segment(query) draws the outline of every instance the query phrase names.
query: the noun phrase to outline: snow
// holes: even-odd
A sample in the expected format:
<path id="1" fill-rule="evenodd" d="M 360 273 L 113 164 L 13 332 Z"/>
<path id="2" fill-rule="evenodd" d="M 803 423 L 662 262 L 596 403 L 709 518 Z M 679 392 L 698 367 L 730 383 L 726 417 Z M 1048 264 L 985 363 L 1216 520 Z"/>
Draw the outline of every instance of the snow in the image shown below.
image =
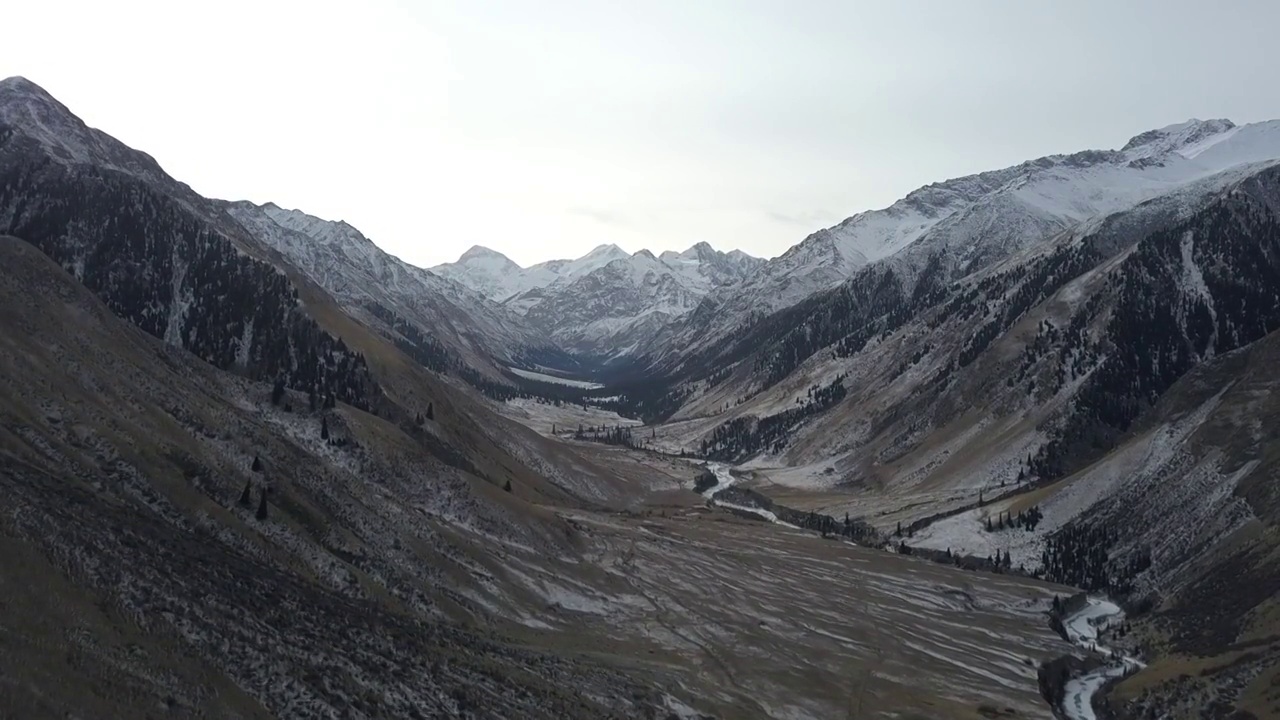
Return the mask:
<path id="1" fill-rule="evenodd" d="M 796 526 L 782 521 L 773 512 L 760 508 L 721 501 L 713 500 L 714 505 L 718 507 L 754 514 L 772 523 L 795 529 L 800 529 Z"/>
<path id="2" fill-rule="evenodd" d="M 556 404 L 529 398 L 515 398 L 496 406 L 500 413 L 544 435 L 549 435 L 554 425 L 559 436 L 571 433 L 580 425 L 587 426 L 626 426 L 637 427 L 643 424 L 638 420 L 625 418 L 612 411 L 589 405 L 585 411 L 581 405 L 569 403 Z"/>
<path id="3" fill-rule="evenodd" d="M 714 496 L 721 491 L 736 484 L 737 478 L 724 466 L 717 463 L 710 463 L 706 466 L 713 474 L 718 481 L 716 485 L 709 488 L 702 493 L 705 498 L 714 499 Z"/>
<path id="4" fill-rule="evenodd" d="M 588 346 L 592 351 L 617 355 L 633 352 L 672 322 L 695 309 L 704 296 L 716 288 L 737 283 L 763 262 L 740 252 L 724 254 L 703 242 L 681 253 L 666 252 L 659 258 L 646 249 L 630 255 L 614 245 L 602 245 L 578 260 L 554 260 L 523 269 L 499 253 L 480 247 L 470 249 L 458 262 L 434 267 L 431 272 L 453 279 L 498 302 L 511 314 L 528 318 L 531 325 L 550 331 L 563 347 Z"/>
<path id="5" fill-rule="evenodd" d="M 1191 159 L 1195 158 L 1216 145 L 1232 137 L 1242 129 L 1237 126 L 1223 132 L 1208 136 L 1202 140 L 1187 145 L 1176 152 L 1186 158 Z"/>
<path id="6" fill-rule="evenodd" d="M 1214 330 L 1205 352 L 1206 357 L 1213 357 L 1217 341 L 1217 314 L 1213 298 L 1204 280 L 1203 273 L 1194 260 L 1194 233 L 1188 229 L 1183 235 L 1180 245 L 1181 260 L 1183 265 L 1182 290 L 1202 302 L 1207 308 L 1209 314 L 1213 321 Z"/>
<path id="7" fill-rule="evenodd" d="M 738 483 L 738 479 L 725 466 L 715 463 L 710 463 L 706 466 L 714 475 L 718 481 L 716 485 L 704 491 L 702 495 L 710 501 L 715 506 L 756 515 L 769 522 L 798 530 L 794 525 L 780 521 L 776 514 L 768 510 L 760 508 L 717 500 L 715 496 L 722 491 Z"/>
<path id="8" fill-rule="evenodd" d="M 333 222 L 271 204 L 257 205 L 247 202 L 225 203 L 225 211 L 259 242 L 280 252 L 348 309 L 362 308 L 373 301 L 395 312 L 455 351 L 464 360 L 476 366 L 492 357 L 512 357 L 519 348 L 540 346 L 547 343 L 508 311 L 462 285 L 413 266 L 385 252 L 355 228 L 343 222 Z"/>
<path id="9" fill-rule="evenodd" d="M 666 709 L 669 713 L 668 718 L 674 717 L 677 720 L 701 720 L 705 715 L 669 694 L 665 693 L 662 696 L 663 703 Z"/>
<path id="10" fill-rule="evenodd" d="M 1123 612 L 1117 605 L 1107 599 L 1089 598 L 1086 606 L 1064 622 L 1064 627 L 1070 642 L 1085 647 L 1096 646 L 1098 638 L 1098 626 L 1110 617 L 1121 616 Z"/>
<path id="11" fill-rule="evenodd" d="M 839 285 L 868 264 L 889 262 L 907 278 L 939 254 L 972 273 L 986 267 L 966 264 L 973 260 L 991 264 L 1051 239 L 1073 226 L 1125 210 L 1240 166 L 1280 159 L 1280 120 L 1237 127 L 1225 120 L 1191 121 L 1144 133 L 1130 141 L 1123 151 L 1099 151 L 1046 157 L 1011 167 L 937 183 L 916 190 L 887 208 L 860 213 L 831 228 L 820 230 L 757 270 L 745 282 L 711 292 L 709 302 L 718 308 L 715 316 L 674 336 L 670 348 L 704 344 L 747 324 L 752 317 L 790 307 L 813 294 Z"/>
<path id="12" fill-rule="evenodd" d="M 1082 649 L 1098 653 L 1112 661 L 1098 669 L 1071 680 L 1065 685 L 1063 711 L 1069 720 L 1097 720 L 1092 705 L 1093 696 L 1110 680 L 1124 675 L 1144 666 L 1139 660 L 1117 652 L 1098 643 L 1099 628 L 1121 621 L 1124 617 L 1123 609 L 1108 599 L 1089 597 L 1085 607 L 1066 619 L 1064 626 L 1068 639 Z"/>
<path id="13" fill-rule="evenodd" d="M 562 385 L 589 390 L 602 389 L 605 385 L 586 381 L 574 380 L 527 370 L 511 367 L 508 369 L 513 373 L 521 377 L 531 380 Z"/>

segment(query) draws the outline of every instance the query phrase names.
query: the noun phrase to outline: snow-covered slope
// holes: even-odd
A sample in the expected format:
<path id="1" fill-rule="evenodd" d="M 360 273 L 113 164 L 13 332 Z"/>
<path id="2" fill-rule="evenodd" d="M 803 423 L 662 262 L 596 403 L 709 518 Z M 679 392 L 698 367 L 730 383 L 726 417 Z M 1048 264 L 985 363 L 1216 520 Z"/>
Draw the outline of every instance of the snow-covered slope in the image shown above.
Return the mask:
<path id="1" fill-rule="evenodd" d="M 456 263 L 442 265 L 430 268 L 431 272 L 441 277 L 450 279 L 498 302 L 525 289 L 522 268 L 501 253 L 476 245 L 465 252 Z"/>
<path id="2" fill-rule="evenodd" d="M 226 210 L 265 245 L 276 250 L 311 277 L 350 310 L 361 314 L 374 326 L 384 321 L 375 305 L 390 310 L 447 346 L 471 367 L 484 368 L 492 358 L 510 363 L 524 349 L 546 345 L 531 334 L 526 324 L 495 303 L 463 285 L 404 262 L 386 253 L 346 222 L 330 222 L 296 210 L 287 210 L 270 203 L 260 206 L 247 202 L 226 203 Z"/>
<path id="3" fill-rule="evenodd" d="M 630 256 L 615 245 L 601 245 L 577 260 L 554 260 L 523 269 L 498 252 L 477 246 L 465 252 L 458 262 L 432 267 L 431 272 L 453 279 L 502 304 L 516 314 L 525 316 L 531 326 L 550 335 L 565 348 L 602 356 L 626 355 L 698 305 L 699 300 L 712 290 L 737 284 L 765 262 L 740 251 L 721 253 L 703 241 L 682 252 L 666 251 L 659 257 L 644 249 Z"/>
<path id="4" fill-rule="evenodd" d="M 675 274 L 685 286 L 697 291 L 709 292 L 717 288 L 730 286 L 741 281 L 765 264 L 765 260 L 753 257 L 739 250 L 723 253 L 716 250 L 706 242 L 700 242 L 682 252 L 665 251 L 657 259 Z"/>
<path id="5" fill-rule="evenodd" d="M 691 342 L 723 336 L 751 321 L 840 284 L 866 265 L 892 259 L 896 270 L 909 278 L 937 255 L 952 274 L 970 274 L 1048 239 L 1081 222 L 1125 209 L 1233 167 L 1280 157 L 1280 120 L 1235 127 L 1229 120 L 1192 120 L 1136 135 L 1120 150 L 1090 151 L 1044 157 L 1007 168 L 932 184 L 913 192 L 887 208 L 855 215 L 835 226 L 817 232 L 761 268 L 741 284 L 710 293 L 695 325 L 669 338 L 674 348 L 689 347 Z"/>
<path id="6" fill-rule="evenodd" d="M 511 299 L 506 304 L 518 306 L 533 325 L 546 331 L 564 347 L 585 353 L 611 357 L 629 354 L 647 345 L 673 322 L 693 310 L 709 291 L 739 283 L 760 261 L 745 255 L 733 256 L 718 252 L 705 243 L 700 243 L 681 253 L 666 252 L 660 259 L 645 249 L 578 276 L 562 279 L 545 287 L 533 289 Z"/>
<path id="7" fill-rule="evenodd" d="M 454 280 L 496 302 L 502 302 L 527 291 L 548 286 L 554 283 L 571 280 L 591 272 L 611 262 L 629 257 L 627 253 L 615 245 L 608 244 L 599 246 L 580 258 L 572 260 L 550 260 L 524 269 L 501 253 L 482 246 L 474 246 L 462 255 L 457 262 L 443 264 L 429 268 L 432 273 Z"/>

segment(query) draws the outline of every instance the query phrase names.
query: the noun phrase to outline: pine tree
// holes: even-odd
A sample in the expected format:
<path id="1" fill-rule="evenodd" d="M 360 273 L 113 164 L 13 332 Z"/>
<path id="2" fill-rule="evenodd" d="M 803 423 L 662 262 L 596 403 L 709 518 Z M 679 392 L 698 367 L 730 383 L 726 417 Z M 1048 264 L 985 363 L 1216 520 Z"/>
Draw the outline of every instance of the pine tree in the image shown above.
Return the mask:
<path id="1" fill-rule="evenodd" d="M 512 492 L 512 486 L 509 478 L 505 483 L 503 487 L 504 491 L 508 492 L 508 493 Z"/>
<path id="2" fill-rule="evenodd" d="M 257 472 L 261 473 L 263 469 L 263 466 L 259 458 L 260 457 L 255 456 L 252 462 L 251 469 L 253 472 Z"/>
<path id="3" fill-rule="evenodd" d="M 283 397 L 285 393 L 285 384 L 283 378 L 278 378 L 274 383 L 271 396 L 271 401 L 273 405 L 279 405 L 280 401 Z"/>
<path id="4" fill-rule="evenodd" d="M 903 536 L 902 535 L 902 530 L 901 521 L 899 521 L 898 520 L 895 534 L 899 537 Z"/>
<path id="5" fill-rule="evenodd" d="M 426 412 L 426 419 L 434 421 L 434 414 L 433 403 L 429 402 Z"/>
<path id="6" fill-rule="evenodd" d="M 252 481 L 247 481 L 245 486 L 239 499 L 239 504 L 244 507 L 249 507 L 251 504 L 251 493 Z"/>
<path id="7" fill-rule="evenodd" d="M 256 518 L 259 520 L 265 520 L 268 516 L 267 492 L 265 487 L 261 490 L 260 497 L 260 502 L 256 514 Z"/>
<path id="8" fill-rule="evenodd" d="M 321 438 L 324 440 L 328 440 L 330 436 L 329 428 L 327 421 L 327 417 L 322 418 Z"/>

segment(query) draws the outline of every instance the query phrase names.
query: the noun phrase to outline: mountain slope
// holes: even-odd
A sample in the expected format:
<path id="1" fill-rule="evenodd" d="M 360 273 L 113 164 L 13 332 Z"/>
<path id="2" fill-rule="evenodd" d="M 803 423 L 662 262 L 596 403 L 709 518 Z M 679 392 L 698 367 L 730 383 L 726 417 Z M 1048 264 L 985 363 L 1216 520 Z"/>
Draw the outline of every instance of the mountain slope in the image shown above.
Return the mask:
<path id="1" fill-rule="evenodd" d="M 455 580 L 499 570 L 469 557 L 471 546 L 513 542 L 555 555 L 572 551 L 563 527 L 530 517 L 498 491 L 433 459 L 421 443 L 390 422 L 344 406 L 323 412 L 293 411 L 271 404 L 271 387 L 226 374 L 127 325 L 30 244 L 0 237 L 0 325 L 5 341 L 0 357 L 6 376 L 25 379 L 0 388 L 0 480 L 10 512 L 2 514 L 6 592 L 5 637 L 43 649 L 33 655 L 49 673 L 82 679 L 71 693 L 45 693 L 36 668 L 7 666 L 3 702 L 15 708 L 132 714 L 138 707 L 165 706 L 175 713 L 226 712 L 252 716 L 458 714 L 469 706 L 489 714 L 552 717 L 639 713 L 622 677 L 467 630 L 455 620 L 485 611 L 470 597 L 484 599 L 483 586 Z M 60 582 L 64 572 L 74 585 L 34 606 L 22 587 Z M 49 603 L 74 616 L 66 628 L 48 628 L 41 620 Z M 266 493 L 267 518 L 255 518 L 255 507 Z M 246 485 L 252 492 L 247 508 L 236 501 Z M 325 421 L 335 445 L 321 437 L 321 416 Z M 306 400 L 296 393 L 287 398 L 300 408 Z"/>
<path id="2" fill-rule="evenodd" d="M 603 245 L 577 260 L 547 262 L 522 270 L 503 255 L 480 247 L 471 248 L 458 262 L 431 269 L 476 289 L 523 316 L 533 327 L 555 339 L 562 347 L 584 355 L 610 358 L 630 354 L 697 305 L 698 300 L 714 289 L 738 283 L 765 262 L 740 252 L 720 253 L 706 243 L 699 243 L 682 252 L 664 252 L 660 258 L 645 250 L 629 256 L 614 245 Z"/>
<path id="3" fill-rule="evenodd" d="M 680 332 L 705 327 L 712 339 L 669 357 L 631 399 L 653 419 L 667 419 L 654 433 L 657 448 L 740 464 L 753 488 L 791 507 L 866 518 L 887 532 L 903 527 L 901 545 L 980 560 L 1006 554 L 1012 567 L 1119 599 L 1129 608 L 1153 669 L 1124 683 L 1114 704 L 1134 717 L 1162 717 L 1214 705 L 1225 716 L 1238 709 L 1268 716 L 1276 709 L 1266 685 L 1274 680 L 1277 555 L 1276 479 L 1267 420 L 1275 411 L 1270 391 L 1280 314 L 1280 124 L 1242 127 L 1193 123 L 1139 136 L 1125 150 L 1123 167 L 1114 158 L 1088 161 L 1093 196 L 1082 206 L 1062 201 L 1085 196 L 1078 167 L 1048 166 L 948 217 L 903 250 L 865 265 L 840 285 L 742 325 L 720 341 L 714 293 Z M 1036 226 L 999 225 L 972 236 L 973 217 L 1036 218 L 1027 208 L 1057 206 L 1120 209 Z M 1130 208 L 1124 204 L 1161 186 L 1130 183 L 1135 168 L 1147 181 L 1170 172 L 1168 188 Z M 1035 529 L 1007 526 L 1034 507 Z M 1190 681 L 1176 671 L 1193 658 L 1199 675 Z"/>
<path id="4" fill-rule="evenodd" d="M 347 309 L 360 315 L 366 323 L 394 335 L 393 324 L 385 319 L 391 314 L 413 325 L 420 334 L 430 336 L 457 361 L 493 376 L 493 361 L 504 367 L 531 350 L 545 348 L 545 342 L 535 338 L 525 325 L 502 308 L 462 286 L 389 256 L 347 223 L 325 221 L 295 210 L 285 210 L 271 204 L 259 206 L 241 202 L 225 204 L 226 212 L 242 224 L 260 243 L 279 252 L 287 261 L 303 270 L 310 278 L 334 296 Z"/>
<path id="5" fill-rule="evenodd" d="M 1091 151 L 1045 157 L 1012 167 L 925 186 L 883 210 L 862 213 L 815 234 L 768 263 L 740 285 L 713 292 L 686 325 L 667 339 L 667 353 L 736 332 L 751 322 L 839 284 L 870 263 L 892 261 L 898 274 L 910 283 L 933 261 L 950 277 L 974 273 L 1043 242 L 1081 222 L 1114 213 L 1177 190 L 1231 168 L 1280 157 L 1280 120 L 1237 127 L 1227 120 L 1191 121 L 1140 134 L 1119 150 Z"/>
<path id="6" fill-rule="evenodd" d="M 966 277 L 951 277 L 938 257 L 916 272 L 892 259 L 869 265 L 844 284 L 759 323 L 718 357 L 705 361 L 706 374 L 673 390 L 682 406 L 658 434 L 660 446 L 748 464 L 763 490 L 831 515 L 871 516 L 886 531 L 905 526 L 904 545 L 981 558 L 1010 553 L 1012 563 L 1059 582 L 1111 594 L 1135 608 L 1164 668 L 1191 654 L 1219 659 L 1196 685 L 1162 681 L 1158 671 L 1134 678 L 1131 701 L 1160 715 L 1211 700 L 1239 708 L 1252 703 L 1242 691 L 1280 651 L 1274 640 L 1276 484 L 1265 418 L 1271 415 L 1269 370 L 1280 330 L 1280 161 L 1245 164 L 1179 188 L 1127 211 L 1088 222 Z M 1034 507 L 1042 514 L 1034 531 L 989 529 L 987 523 Z"/>
<path id="7" fill-rule="evenodd" d="M 553 260 L 522 268 L 500 253 L 481 246 L 474 246 L 462 255 L 457 262 L 443 264 L 430 268 L 430 272 L 456 281 L 497 302 L 504 302 L 524 292 L 580 277 L 614 261 L 627 258 L 628 254 L 613 244 L 598 246 L 580 258 L 572 260 Z M 512 307 L 521 313 L 522 307 L 517 303 Z"/>
<path id="8" fill-rule="evenodd" d="M 225 232 L 229 224 L 185 187 L 168 178 L 144 155 L 131 155 L 104 135 L 88 129 L 38 88 L 10 80 L 0 87 L 0 232 L 20 233 L 99 295 L 119 314 L 165 342 L 189 349 L 218 367 L 237 370 L 255 378 L 279 378 L 292 388 L 364 407 L 374 407 L 382 397 L 361 356 L 321 329 L 298 304 L 297 292 L 282 272 L 245 252 L 255 247 L 250 239 Z M 68 137 L 50 135 L 54 116 Z"/>

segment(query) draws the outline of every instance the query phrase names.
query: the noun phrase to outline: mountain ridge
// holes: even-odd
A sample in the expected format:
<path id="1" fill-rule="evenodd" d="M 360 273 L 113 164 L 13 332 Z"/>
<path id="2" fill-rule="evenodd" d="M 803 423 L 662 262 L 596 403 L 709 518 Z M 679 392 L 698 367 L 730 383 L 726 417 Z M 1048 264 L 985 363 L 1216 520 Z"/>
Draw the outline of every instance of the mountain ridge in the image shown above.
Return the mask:
<path id="1" fill-rule="evenodd" d="M 1131 207 L 1227 169 L 1280 156 L 1280 119 L 1239 126 L 1225 120 L 1184 122 L 1133 136 L 1123 150 L 1092 150 L 1047 156 L 1008 167 L 935 183 L 917 189 L 886 208 L 859 213 L 831 227 L 817 231 L 779 257 L 767 262 L 741 284 L 710 292 L 688 322 L 666 334 L 654 356 L 677 355 L 696 338 L 713 340 L 738 331 L 759 319 L 844 283 L 860 270 L 876 263 L 889 263 L 900 275 L 913 276 L 935 257 L 945 265 L 948 274 L 969 274 L 1024 250 L 1074 226 Z"/>
<path id="2" fill-rule="evenodd" d="M 135 151 L 92 129 L 26 80 L 0 83 L 0 237 L 0 296 L 0 363 L 16 381 L 0 387 L 0 485 L 16 511 L 0 514 L 5 578 L 19 556 L 21 615 L 0 629 L 84 681 L 105 667 L 151 703 L 180 683 L 137 677 L 164 663 L 135 653 L 105 608 L 119 609 L 159 659 L 175 643 L 183 674 L 213 672 L 253 714 L 447 715 L 699 717 L 689 703 L 726 717 L 843 715 L 851 673 L 863 673 L 887 713 L 1050 715 L 1035 692 L 1036 663 L 1062 649 L 1043 621 L 1068 586 L 1123 601 L 1136 631 L 1097 629 L 1152 664 L 1116 689 L 1127 718 L 1175 716 L 1184 709 L 1264 707 L 1260 690 L 1280 684 L 1280 533 L 1277 359 L 1280 355 L 1280 124 L 1190 120 L 1135 135 L 1123 148 L 1051 156 L 923 187 L 883 210 L 857 214 L 768 262 L 698 244 L 680 252 L 628 252 L 606 243 L 579 259 L 540 264 L 539 284 L 497 302 L 463 284 L 393 258 L 353 227 L 275 205 L 203 199 Z M 47 566 L 73 580 L 74 594 L 113 640 L 105 652 L 76 646 L 64 625 L 27 641 L 25 621 L 45 622 L 41 594 L 24 586 Z M 465 252 L 479 283 L 515 263 L 478 245 Z M 866 525 L 867 548 L 824 540 L 841 518 Z M 596 358 L 589 382 L 549 391 L 577 356 Z M 699 464 L 741 503 L 695 492 Z M 779 529 L 764 511 L 781 495 L 798 527 Z M 27 702 L 77 704 L 43 692 L 49 678 L 37 678 Z M 169 707 L 199 708 L 201 697 L 179 686 Z M 789 666 L 758 662 L 762 646 Z"/>

